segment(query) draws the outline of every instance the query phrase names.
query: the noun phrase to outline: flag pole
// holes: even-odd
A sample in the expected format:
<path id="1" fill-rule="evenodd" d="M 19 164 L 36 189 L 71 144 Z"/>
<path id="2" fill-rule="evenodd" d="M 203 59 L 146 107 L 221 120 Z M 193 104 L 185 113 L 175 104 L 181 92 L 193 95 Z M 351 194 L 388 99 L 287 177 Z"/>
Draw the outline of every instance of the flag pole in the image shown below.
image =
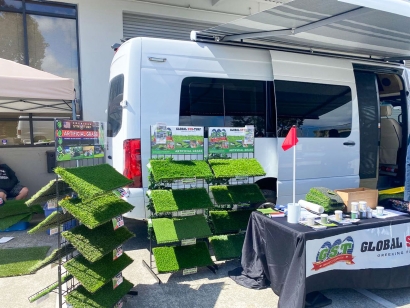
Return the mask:
<path id="1" fill-rule="evenodd" d="M 295 195 L 296 171 L 296 142 L 297 134 L 296 127 L 295 125 L 293 126 L 295 129 L 295 133 L 293 137 L 293 144 L 295 144 L 293 147 L 293 204 L 295 204 Z"/>

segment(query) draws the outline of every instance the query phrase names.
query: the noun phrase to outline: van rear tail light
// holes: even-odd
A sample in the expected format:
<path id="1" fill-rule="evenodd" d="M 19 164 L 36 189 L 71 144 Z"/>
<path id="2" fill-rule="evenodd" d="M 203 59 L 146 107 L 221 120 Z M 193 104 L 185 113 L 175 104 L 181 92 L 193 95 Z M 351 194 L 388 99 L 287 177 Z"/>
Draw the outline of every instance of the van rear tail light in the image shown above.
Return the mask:
<path id="1" fill-rule="evenodd" d="M 142 188 L 142 179 L 141 156 L 141 143 L 140 139 L 129 139 L 124 141 L 123 145 L 124 153 L 124 168 L 123 175 L 129 179 L 133 180 L 133 183 L 127 187 L 134 188 Z"/>

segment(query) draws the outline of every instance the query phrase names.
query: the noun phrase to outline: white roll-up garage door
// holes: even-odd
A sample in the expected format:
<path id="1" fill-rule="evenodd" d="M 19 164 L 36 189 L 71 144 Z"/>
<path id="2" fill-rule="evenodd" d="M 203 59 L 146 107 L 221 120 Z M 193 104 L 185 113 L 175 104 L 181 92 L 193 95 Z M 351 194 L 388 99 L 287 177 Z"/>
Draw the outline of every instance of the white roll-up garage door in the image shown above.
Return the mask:
<path id="1" fill-rule="evenodd" d="M 193 30 L 204 30 L 218 24 L 185 19 L 180 19 L 164 17 L 156 15 L 151 15 L 128 13 L 123 12 L 123 32 L 124 38 L 143 37 L 150 37 L 171 39 L 184 40 L 190 40 L 190 32 Z"/>

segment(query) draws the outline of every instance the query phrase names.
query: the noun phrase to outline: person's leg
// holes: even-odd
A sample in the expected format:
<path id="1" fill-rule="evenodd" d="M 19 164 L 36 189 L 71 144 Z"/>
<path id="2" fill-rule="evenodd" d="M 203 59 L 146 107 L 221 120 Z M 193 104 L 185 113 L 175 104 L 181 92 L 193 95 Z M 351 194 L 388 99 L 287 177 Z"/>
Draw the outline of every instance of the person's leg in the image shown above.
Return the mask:
<path id="1" fill-rule="evenodd" d="M 15 198 L 15 200 L 20 200 L 28 196 L 28 188 L 18 183 L 11 189 L 8 195 L 9 198 Z"/>
<path id="2" fill-rule="evenodd" d="M 28 189 L 27 187 L 23 187 L 20 191 L 20 192 L 15 198 L 15 200 L 20 200 L 26 198 L 28 194 Z"/>
<path id="3" fill-rule="evenodd" d="M 0 203 L 1 206 L 6 200 L 7 202 L 7 195 L 6 191 L 0 189 L 0 200 L 1 198 Z"/>

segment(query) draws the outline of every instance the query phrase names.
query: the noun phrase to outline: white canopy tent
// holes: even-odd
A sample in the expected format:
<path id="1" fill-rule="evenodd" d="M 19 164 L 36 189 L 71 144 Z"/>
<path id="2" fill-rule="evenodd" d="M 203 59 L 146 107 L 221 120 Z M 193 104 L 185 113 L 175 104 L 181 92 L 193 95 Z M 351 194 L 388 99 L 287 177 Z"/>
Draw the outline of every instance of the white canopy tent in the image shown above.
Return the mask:
<path id="1" fill-rule="evenodd" d="M 410 60 L 410 2 L 401 0 L 281 0 L 274 8 L 199 32 L 192 31 L 191 39 L 197 41 L 210 41 L 223 42 L 229 44 L 250 44 L 272 48 L 290 48 L 307 52 L 342 53 L 385 61 Z"/>
<path id="2" fill-rule="evenodd" d="M 75 106 L 74 102 L 75 98 L 74 80 L 70 78 L 63 78 L 11 61 L 0 58 L 0 113 L 56 113 L 75 114 Z"/>

